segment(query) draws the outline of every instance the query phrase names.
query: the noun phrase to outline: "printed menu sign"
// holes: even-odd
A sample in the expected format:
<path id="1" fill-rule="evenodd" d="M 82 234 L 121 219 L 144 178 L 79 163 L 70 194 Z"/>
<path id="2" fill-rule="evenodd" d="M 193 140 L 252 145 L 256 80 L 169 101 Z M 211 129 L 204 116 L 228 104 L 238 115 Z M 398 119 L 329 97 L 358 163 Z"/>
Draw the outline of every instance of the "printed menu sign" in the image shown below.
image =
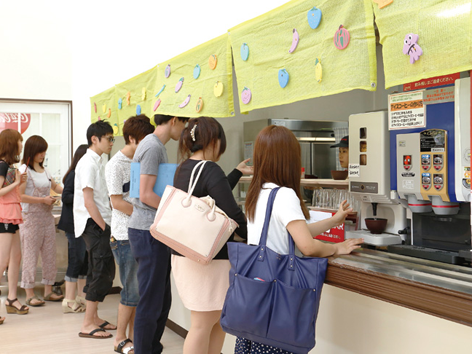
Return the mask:
<path id="1" fill-rule="evenodd" d="M 425 106 L 423 100 L 423 91 L 412 92 L 389 95 L 389 130 L 408 129 L 424 127 L 426 126 Z"/>

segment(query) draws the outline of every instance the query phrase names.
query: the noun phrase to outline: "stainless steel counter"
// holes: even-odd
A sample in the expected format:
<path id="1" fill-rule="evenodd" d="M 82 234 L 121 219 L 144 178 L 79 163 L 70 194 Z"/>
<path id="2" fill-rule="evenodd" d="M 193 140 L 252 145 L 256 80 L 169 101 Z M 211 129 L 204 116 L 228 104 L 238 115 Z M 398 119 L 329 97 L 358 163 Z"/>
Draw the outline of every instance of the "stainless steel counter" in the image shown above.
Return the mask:
<path id="1" fill-rule="evenodd" d="M 361 269 L 365 271 L 375 272 L 438 287 L 472 295 L 472 268 L 461 266 L 453 265 L 416 258 L 389 253 L 381 251 L 367 249 L 363 249 L 346 256 L 342 256 L 332 260 L 332 264 L 338 264 L 341 266 L 349 266 Z"/>

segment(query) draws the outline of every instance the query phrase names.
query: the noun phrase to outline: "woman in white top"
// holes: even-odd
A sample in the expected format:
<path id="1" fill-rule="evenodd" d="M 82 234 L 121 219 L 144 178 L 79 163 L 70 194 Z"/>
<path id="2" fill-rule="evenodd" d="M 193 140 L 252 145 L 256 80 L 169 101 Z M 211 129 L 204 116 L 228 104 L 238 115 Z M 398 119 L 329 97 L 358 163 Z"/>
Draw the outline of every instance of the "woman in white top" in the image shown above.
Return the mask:
<path id="1" fill-rule="evenodd" d="M 255 143 L 253 156 L 254 174 L 246 198 L 246 215 L 248 219 L 248 244 L 258 245 L 264 221 L 269 194 L 273 188 L 281 187 L 275 199 L 269 226 L 269 234 L 267 240 L 267 247 L 280 254 L 289 254 L 287 231 L 291 234 L 297 248 L 297 253 L 301 253 L 306 256 L 321 257 L 326 257 L 344 254 L 348 254 L 362 243 L 363 239 L 352 239 L 336 244 L 323 243 L 313 238 L 325 231 L 343 223 L 348 213 L 352 211 L 346 201 L 340 204 L 338 212 L 332 217 L 316 223 L 308 224 L 309 212 L 301 197 L 300 189 L 301 151 L 299 143 L 293 133 L 285 127 L 272 125 L 265 128 L 258 135 Z M 236 342 L 235 353 L 289 353 L 279 348 L 274 348 L 239 337 Z"/>
<path id="2" fill-rule="evenodd" d="M 25 289 L 27 299 L 26 303 L 30 306 L 42 306 L 45 302 L 36 296 L 34 292 L 36 269 L 39 253 L 41 253 L 42 265 L 42 282 L 44 286 L 44 299 L 50 301 L 61 301 L 63 297 L 52 292 L 52 286 L 55 282 L 57 270 L 56 263 L 55 222 L 51 212 L 56 199 L 50 195 L 51 189 L 60 195 L 64 188 L 57 184 L 43 165 L 48 144 L 41 136 L 33 135 L 26 141 L 22 163 L 27 165 L 27 183 L 20 185 L 20 190 L 24 223 L 20 225 L 20 236 L 22 247 L 23 259 L 21 287 Z"/>

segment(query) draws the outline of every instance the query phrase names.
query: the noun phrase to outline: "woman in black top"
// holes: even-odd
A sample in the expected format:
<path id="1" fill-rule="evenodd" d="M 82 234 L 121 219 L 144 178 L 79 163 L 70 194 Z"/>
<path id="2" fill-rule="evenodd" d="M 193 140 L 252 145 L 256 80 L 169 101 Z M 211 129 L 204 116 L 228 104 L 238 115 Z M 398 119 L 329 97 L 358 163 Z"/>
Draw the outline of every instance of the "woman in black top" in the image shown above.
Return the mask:
<path id="1" fill-rule="evenodd" d="M 65 297 L 62 303 L 63 313 L 77 313 L 84 312 L 86 303 L 83 289 L 85 285 L 88 266 L 87 254 L 84 240 L 80 237 L 76 238 L 74 232 L 73 202 L 74 194 L 74 189 L 75 169 L 78 162 L 87 151 L 88 146 L 84 144 L 78 147 L 74 155 L 72 163 L 67 172 L 63 178 L 64 187 L 62 195 L 62 211 L 60 220 L 57 227 L 65 232 L 68 242 L 68 266 L 65 278 Z M 77 289 L 77 296 L 75 295 Z"/>
<path id="2" fill-rule="evenodd" d="M 172 251 L 172 271 L 179 294 L 185 307 L 191 310 L 191 326 L 184 343 L 183 354 L 213 353 L 220 353 L 223 345 L 225 334 L 220 325 L 219 321 L 226 293 L 229 286 L 229 275 L 230 265 L 228 257 L 226 244 L 209 265 L 199 264 Z M 189 120 L 188 127 L 183 130 L 179 143 L 179 153 L 183 161 L 177 170 L 174 180 L 174 186 L 184 191 L 188 191 L 189 180 L 193 169 L 199 161 L 207 160 L 193 192 L 195 197 L 211 196 L 215 201 L 217 206 L 239 225 L 235 232 L 239 236 L 246 240 L 247 229 L 246 218 L 234 199 L 232 191 L 243 174 L 251 174 L 253 169 L 245 165 L 248 160 L 242 162 L 227 177 L 216 163 L 224 152 L 226 148 L 226 138 L 222 127 L 214 118 L 202 117 Z M 233 241 L 234 234 L 227 240 Z"/>

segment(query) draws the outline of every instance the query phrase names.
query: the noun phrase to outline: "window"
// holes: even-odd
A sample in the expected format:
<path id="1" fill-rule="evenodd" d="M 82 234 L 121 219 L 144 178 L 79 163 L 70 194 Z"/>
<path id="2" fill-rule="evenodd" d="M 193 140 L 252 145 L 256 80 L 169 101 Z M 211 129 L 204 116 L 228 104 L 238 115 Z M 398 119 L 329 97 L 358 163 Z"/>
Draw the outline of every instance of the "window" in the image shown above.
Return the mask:
<path id="1" fill-rule="evenodd" d="M 72 147 L 72 128 L 71 105 L 71 101 L 62 101 L 58 102 L 48 101 L 26 101 L 0 100 L 0 131 L 4 129 L 15 129 L 21 132 L 25 142 L 31 135 L 40 135 L 48 142 L 48 148 L 44 165 L 52 175 L 56 182 L 60 183 L 63 176 L 69 167 Z"/>

